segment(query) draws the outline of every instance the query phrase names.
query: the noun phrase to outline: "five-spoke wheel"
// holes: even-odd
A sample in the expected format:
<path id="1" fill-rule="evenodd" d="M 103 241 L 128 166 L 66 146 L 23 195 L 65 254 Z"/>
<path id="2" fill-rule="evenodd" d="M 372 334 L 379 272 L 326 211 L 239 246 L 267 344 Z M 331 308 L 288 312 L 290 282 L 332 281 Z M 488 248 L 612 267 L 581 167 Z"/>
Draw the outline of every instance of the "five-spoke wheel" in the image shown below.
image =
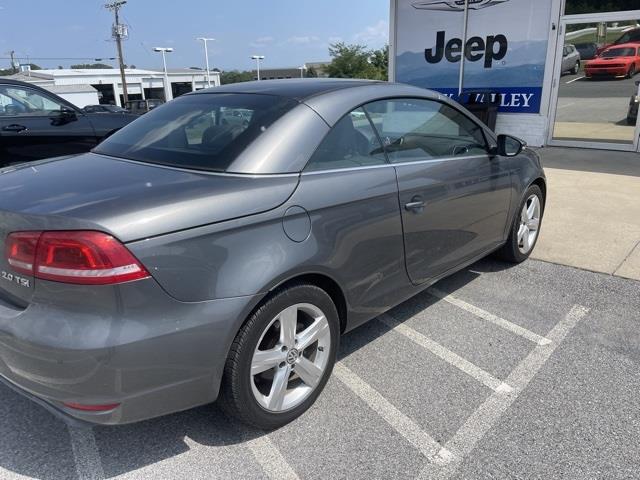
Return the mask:
<path id="1" fill-rule="evenodd" d="M 539 198 L 535 193 L 527 199 L 522 208 L 520 218 L 520 223 L 517 236 L 518 243 L 518 247 L 521 253 L 528 254 L 532 249 L 535 244 L 539 230 L 541 218 L 541 203 Z"/>
<path id="2" fill-rule="evenodd" d="M 336 307 L 331 298 L 324 290 L 314 285 L 301 283 L 291 285 L 275 293 L 250 316 L 237 335 L 232 345 L 225 367 L 220 396 L 220 403 L 228 412 L 250 424 L 263 429 L 277 428 L 293 420 L 311 406 L 324 387 L 333 368 L 339 341 L 340 324 Z"/>
<path id="3" fill-rule="evenodd" d="M 542 191 L 539 186 L 534 184 L 528 188 L 518 209 L 516 217 L 513 222 L 509 236 L 504 246 L 496 252 L 498 256 L 507 261 L 517 263 L 522 262 L 528 258 L 532 252 L 538 240 L 542 220 L 544 212 L 544 197 Z"/>
<path id="4" fill-rule="evenodd" d="M 262 407 L 271 412 L 281 412 L 295 407 L 305 400 L 318 385 L 328 364 L 331 339 L 329 324 L 325 315 L 316 305 L 301 303 L 286 308 L 275 317 L 265 329 L 255 350 L 251 363 L 251 386 L 255 398 Z"/>

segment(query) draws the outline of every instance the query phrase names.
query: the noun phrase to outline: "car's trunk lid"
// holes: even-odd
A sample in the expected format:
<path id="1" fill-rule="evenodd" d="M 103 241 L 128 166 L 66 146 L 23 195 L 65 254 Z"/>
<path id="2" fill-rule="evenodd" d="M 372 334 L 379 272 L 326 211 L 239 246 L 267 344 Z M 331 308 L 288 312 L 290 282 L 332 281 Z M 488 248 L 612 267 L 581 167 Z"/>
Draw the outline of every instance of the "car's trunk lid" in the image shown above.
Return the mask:
<path id="1" fill-rule="evenodd" d="M 33 278 L 26 287 L 10 275 L 15 274 L 4 258 L 4 246 L 9 232 L 36 230 L 96 230 L 108 232 L 124 243 L 272 210 L 285 202 L 297 187 L 298 175 L 232 175 L 190 171 L 135 162 L 94 154 L 84 154 L 78 156 L 0 169 L 0 271 L 10 278 L 0 279 L 0 296 L 12 296 L 28 302 L 33 290 Z"/>

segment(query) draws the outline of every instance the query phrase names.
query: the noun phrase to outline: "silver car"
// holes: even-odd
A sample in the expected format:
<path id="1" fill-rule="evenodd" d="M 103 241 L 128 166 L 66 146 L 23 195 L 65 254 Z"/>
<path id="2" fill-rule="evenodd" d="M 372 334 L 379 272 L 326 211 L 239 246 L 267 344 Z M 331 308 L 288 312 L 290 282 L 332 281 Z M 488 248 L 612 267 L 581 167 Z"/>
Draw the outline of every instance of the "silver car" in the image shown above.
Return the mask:
<path id="1" fill-rule="evenodd" d="M 580 71 L 581 61 L 581 55 L 573 44 L 568 44 L 563 47 L 562 70 L 561 74 L 567 73 L 576 74 Z"/>
<path id="2" fill-rule="evenodd" d="M 231 85 L 185 95 L 150 112 L 107 139 L 90 153 L 0 170 L 0 332 L 0 375 L 7 384 L 56 412 L 95 424 L 119 424 L 137 421 L 220 400 L 222 407 L 246 422 L 264 429 L 278 428 L 302 414 L 319 396 L 333 368 L 341 335 L 386 311 L 443 278 L 495 251 L 511 263 L 526 260 L 537 242 L 545 203 L 546 181 L 538 156 L 516 138 L 494 134 L 459 105 L 438 93 L 399 84 L 341 80 L 280 80 Z M 225 110 L 247 110 L 248 124 L 223 124 Z"/>

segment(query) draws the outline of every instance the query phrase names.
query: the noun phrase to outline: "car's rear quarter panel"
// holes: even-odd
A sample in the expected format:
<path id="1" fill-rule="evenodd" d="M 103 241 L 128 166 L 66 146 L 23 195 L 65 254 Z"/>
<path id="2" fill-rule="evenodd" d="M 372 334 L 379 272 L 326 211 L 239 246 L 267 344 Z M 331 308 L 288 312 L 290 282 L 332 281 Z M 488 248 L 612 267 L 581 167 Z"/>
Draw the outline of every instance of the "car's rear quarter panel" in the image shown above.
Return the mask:
<path id="1" fill-rule="evenodd" d="M 285 204 L 269 212 L 128 244 L 130 248 L 170 294 L 182 301 L 195 301 L 261 294 L 294 277 L 306 274 L 323 274 L 337 282 L 343 290 L 350 312 L 352 322 L 359 323 L 389 308 L 409 285 L 404 266 L 403 242 L 395 173 L 392 167 L 302 175 L 297 189 Z M 296 243 L 286 235 L 283 226 L 283 216 L 290 206 L 302 206 L 310 216 L 311 230 L 307 239 Z"/>

